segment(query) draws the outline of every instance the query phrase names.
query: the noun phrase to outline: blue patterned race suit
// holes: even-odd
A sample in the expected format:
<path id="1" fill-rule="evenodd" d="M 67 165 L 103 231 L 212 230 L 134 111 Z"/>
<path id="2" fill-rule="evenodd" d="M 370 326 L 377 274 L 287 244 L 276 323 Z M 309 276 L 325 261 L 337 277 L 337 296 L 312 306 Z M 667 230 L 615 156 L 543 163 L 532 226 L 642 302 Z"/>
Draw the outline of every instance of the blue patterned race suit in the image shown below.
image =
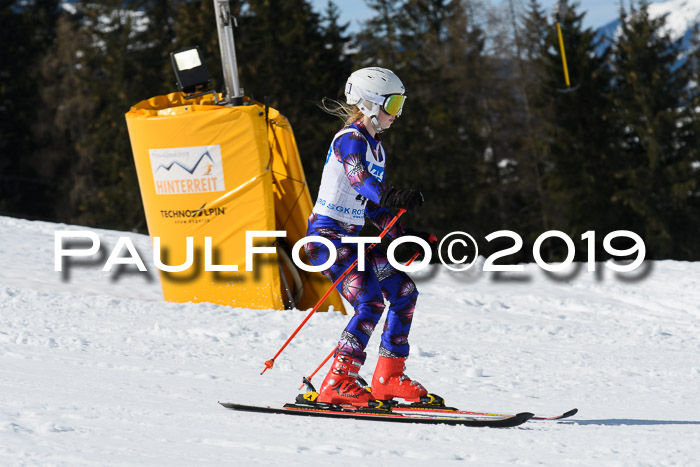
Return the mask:
<path id="1" fill-rule="evenodd" d="M 397 270 L 391 266 L 381 246 L 377 245 L 366 256 L 364 272 L 359 271 L 357 264 L 338 285 L 337 289 L 354 308 L 355 313 L 343 332 L 339 342 L 338 352 L 355 357 L 364 363 L 366 357 L 365 348 L 385 308 L 384 299 L 388 301 L 389 305 L 380 347 L 380 355 L 391 357 L 407 357 L 409 353 L 408 337 L 418 293 L 414 282 L 403 272 Z M 359 121 L 349 127 L 358 131 L 344 134 L 334 140 L 326 164 L 342 164 L 347 181 L 364 201 L 364 215 L 359 223 L 348 223 L 316 212 L 319 200 L 310 217 L 306 236 L 320 236 L 330 240 L 336 249 L 337 257 L 335 263 L 322 273 L 334 282 L 358 257 L 358 244 L 341 243 L 342 237 L 357 237 L 367 216 L 377 228 L 384 230 L 395 215 L 378 204 L 385 186 L 382 182 L 385 169 L 369 171 L 367 161 L 368 148 L 375 158 L 383 158 L 385 153 L 379 148 L 380 142 L 371 136 Z M 330 255 L 328 249 L 323 243 L 306 243 L 306 252 L 310 262 L 316 266 L 325 263 Z M 405 229 L 397 222 L 386 234 L 392 240 L 402 235 Z M 319 199 L 327 194 L 319 192 Z"/>

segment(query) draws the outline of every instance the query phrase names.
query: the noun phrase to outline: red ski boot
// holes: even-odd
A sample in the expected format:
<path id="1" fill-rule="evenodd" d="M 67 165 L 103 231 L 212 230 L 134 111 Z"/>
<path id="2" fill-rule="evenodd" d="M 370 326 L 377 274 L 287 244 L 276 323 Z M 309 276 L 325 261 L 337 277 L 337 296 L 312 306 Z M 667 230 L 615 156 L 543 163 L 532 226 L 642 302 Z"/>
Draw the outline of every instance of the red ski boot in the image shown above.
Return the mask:
<path id="1" fill-rule="evenodd" d="M 323 382 L 319 391 L 318 402 L 334 404 L 349 404 L 357 406 L 367 406 L 369 402 L 376 400 L 374 396 L 357 381 L 358 374 L 361 364 L 358 360 L 346 355 L 339 354 L 336 355 L 330 370 Z"/>
<path id="2" fill-rule="evenodd" d="M 422 396 L 426 396 L 428 392 L 421 384 L 416 381 L 412 381 L 409 377 L 404 374 L 406 358 L 391 358 L 383 356 L 379 356 L 378 362 L 373 376 L 371 388 L 373 396 L 379 400 L 389 400 L 395 398 L 400 398 L 410 402 L 420 402 Z"/>

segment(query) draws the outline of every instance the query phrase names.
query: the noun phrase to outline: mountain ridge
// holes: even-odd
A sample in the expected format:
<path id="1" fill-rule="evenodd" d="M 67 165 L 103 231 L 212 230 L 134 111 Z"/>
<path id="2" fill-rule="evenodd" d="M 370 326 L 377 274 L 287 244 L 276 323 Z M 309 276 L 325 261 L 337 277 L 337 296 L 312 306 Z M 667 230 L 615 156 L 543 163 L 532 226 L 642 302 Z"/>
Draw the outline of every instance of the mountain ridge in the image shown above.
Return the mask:
<path id="1" fill-rule="evenodd" d="M 663 29 L 674 41 L 679 40 L 683 58 L 689 54 L 693 46 L 692 41 L 695 27 L 700 24 L 700 0 L 668 0 L 661 2 L 649 3 L 648 11 L 651 18 L 666 17 L 666 24 Z M 595 52 L 600 55 L 611 45 L 613 40 L 619 35 L 621 22 L 619 17 L 598 28 L 596 38 L 601 40 Z M 631 12 L 627 11 L 628 17 Z"/>

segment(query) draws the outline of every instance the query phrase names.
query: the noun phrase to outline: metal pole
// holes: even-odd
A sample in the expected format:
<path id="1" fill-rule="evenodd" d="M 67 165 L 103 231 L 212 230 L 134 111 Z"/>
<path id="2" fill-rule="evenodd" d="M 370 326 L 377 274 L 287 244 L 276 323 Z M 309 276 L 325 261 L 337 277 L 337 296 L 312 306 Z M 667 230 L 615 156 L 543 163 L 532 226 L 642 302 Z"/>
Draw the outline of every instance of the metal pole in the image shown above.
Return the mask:
<path id="1" fill-rule="evenodd" d="M 236 24 L 235 19 L 231 14 L 228 0 L 213 0 L 216 14 L 217 29 L 218 33 L 224 79 L 226 90 L 226 99 L 230 105 L 241 105 L 243 93 L 239 83 L 233 31 L 233 26 Z"/>

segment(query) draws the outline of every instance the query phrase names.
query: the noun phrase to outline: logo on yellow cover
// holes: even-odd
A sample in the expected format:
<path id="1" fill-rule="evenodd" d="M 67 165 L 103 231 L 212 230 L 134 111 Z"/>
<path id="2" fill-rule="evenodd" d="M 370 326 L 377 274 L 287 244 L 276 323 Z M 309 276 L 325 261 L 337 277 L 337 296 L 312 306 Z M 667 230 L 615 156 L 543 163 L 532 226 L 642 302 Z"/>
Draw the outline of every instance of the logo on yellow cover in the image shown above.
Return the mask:
<path id="1" fill-rule="evenodd" d="M 156 193 L 160 195 L 200 193 L 225 191 L 225 186 L 220 144 L 205 146 L 159 149 L 150 149 L 149 152 Z"/>

